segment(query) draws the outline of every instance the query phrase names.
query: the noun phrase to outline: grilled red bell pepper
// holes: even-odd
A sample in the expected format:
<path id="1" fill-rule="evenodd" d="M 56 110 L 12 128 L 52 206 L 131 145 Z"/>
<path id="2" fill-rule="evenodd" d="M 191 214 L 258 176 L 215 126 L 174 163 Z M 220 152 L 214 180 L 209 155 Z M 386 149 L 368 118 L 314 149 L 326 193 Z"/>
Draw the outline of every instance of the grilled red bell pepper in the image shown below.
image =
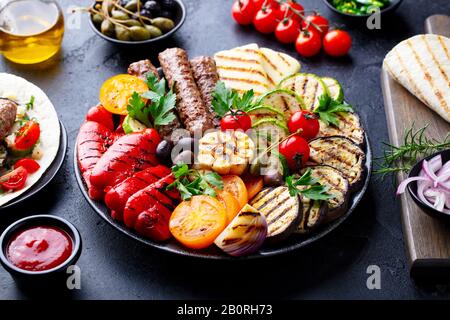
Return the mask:
<path id="1" fill-rule="evenodd" d="M 113 114 L 108 111 L 101 105 L 96 105 L 98 106 L 91 107 L 88 112 L 86 116 L 86 121 L 91 121 L 99 123 L 103 125 L 111 131 L 114 131 Z"/>
<path id="2" fill-rule="evenodd" d="M 78 165 L 82 173 L 84 179 L 89 191 L 89 194 L 92 199 L 99 200 L 104 196 L 103 189 L 99 189 L 92 186 L 90 182 L 90 176 L 93 168 L 101 157 L 113 142 L 115 137 L 113 133 L 105 126 L 97 122 L 87 121 L 81 127 L 77 139 L 77 149 Z"/>
<path id="3" fill-rule="evenodd" d="M 151 239 L 155 241 L 164 241 L 170 238 L 171 234 L 169 228 L 169 221 L 172 211 L 168 209 L 157 201 L 152 207 L 140 213 L 137 218 L 135 224 L 134 228 L 136 233 L 144 237 Z"/>
<path id="4" fill-rule="evenodd" d="M 172 212 L 179 201 L 180 197 L 177 189 L 169 190 L 165 188 L 175 180 L 173 174 L 170 174 L 165 177 L 141 190 L 131 196 L 126 203 L 123 216 L 125 225 L 130 228 L 134 228 L 138 217 L 141 213 L 153 207 L 158 202 L 171 212 Z"/>
<path id="5" fill-rule="evenodd" d="M 170 169 L 161 165 L 148 168 L 138 172 L 108 190 L 104 198 L 105 203 L 110 210 L 114 219 L 121 221 L 123 220 L 123 211 L 127 201 L 133 194 L 149 185 L 154 183 L 171 173 Z"/>
<path id="6" fill-rule="evenodd" d="M 160 141 L 158 133 L 153 129 L 147 129 L 142 132 L 125 135 L 116 140 L 113 144 L 103 155 L 93 168 L 90 180 L 91 184 L 98 189 L 105 190 L 105 188 L 114 186 L 126 179 L 136 172 L 158 164 L 158 162 L 155 154 L 157 145 Z"/>

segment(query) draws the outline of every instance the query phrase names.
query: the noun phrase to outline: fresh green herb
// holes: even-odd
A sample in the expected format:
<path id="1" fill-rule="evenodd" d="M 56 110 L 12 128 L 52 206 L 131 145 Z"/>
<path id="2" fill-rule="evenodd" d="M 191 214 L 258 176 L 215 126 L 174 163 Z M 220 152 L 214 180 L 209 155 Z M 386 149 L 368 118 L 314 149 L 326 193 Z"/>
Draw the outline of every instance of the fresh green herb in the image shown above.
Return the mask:
<path id="1" fill-rule="evenodd" d="M 179 190 L 182 200 L 189 200 L 192 196 L 199 195 L 208 195 L 214 197 L 217 195 L 214 188 L 222 190 L 223 188 L 223 184 L 221 176 L 214 172 L 203 173 L 194 169 L 189 169 L 188 165 L 184 164 L 179 164 L 172 167 L 172 172 L 176 179 L 173 183 L 167 186 L 168 190 L 175 188 Z"/>
<path id="2" fill-rule="evenodd" d="M 375 174 L 379 174 L 383 177 L 392 173 L 404 172 L 408 172 L 417 161 L 434 153 L 450 148 L 450 133 L 449 131 L 443 140 L 431 139 L 426 136 L 427 125 L 415 131 L 414 124 L 411 128 L 405 131 L 403 144 L 398 147 L 388 143 L 384 143 L 385 149 L 382 157 L 375 159 L 378 163 L 378 169 L 374 171 Z"/>
<path id="3" fill-rule="evenodd" d="M 165 79 L 158 80 L 156 76 L 152 73 L 148 73 L 146 82 L 150 90 L 140 95 L 139 93 L 134 92 L 130 98 L 128 108 L 127 106 L 128 113 L 131 117 L 141 122 L 148 127 L 152 127 L 150 116 L 153 120 L 153 127 L 161 126 L 170 124 L 176 117 L 172 110 L 175 108 L 176 102 L 176 96 L 172 89 L 166 92 L 166 84 Z M 151 102 L 148 103 L 143 99 L 147 99 Z"/>
<path id="4" fill-rule="evenodd" d="M 334 100 L 329 96 L 327 95 L 323 95 L 319 97 L 319 105 L 315 111 L 314 111 L 319 117 L 326 125 L 332 124 L 335 126 L 339 126 L 339 121 L 335 113 L 346 112 L 352 112 L 352 106 L 351 106 L 345 102 L 341 103 Z"/>
<path id="5" fill-rule="evenodd" d="M 331 199 L 335 197 L 334 195 L 328 194 L 328 187 L 324 186 L 319 183 L 317 178 L 312 177 L 312 169 L 307 169 L 305 173 L 299 178 L 295 178 L 294 176 L 288 176 L 286 179 L 286 183 L 288 187 L 290 195 L 295 197 L 298 193 L 303 196 L 312 200 L 327 200 Z"/>
<path id="6" fill-rule="evenodd" d="M 32 110 L 34 107 L 35 97 L 33 94 L 30 98 L 29 102 L 26 103 L 26 110 Z"/>
<path id="7" fill-rule="evenodd" d="M 340 11 L 348 14 L 359 15 L 363 15 L 370 14 L 374 13 L 377 9 L 382 9 L 388 5 L 391 0 L 333 0 L 332 3 L 333 6 Z"/>
<path id="8" fill-rule="evenodd" d="M 212 94 L 213 97 L 212 106 L 217 115 L 221 117 L 228 113 L 232 113 L 233 115 L 237 111 L 242 111 L 247 113 L 260 107 L 260 103 L 254 100 L 255 96 L 253 90 L 246 91 L 242 96 L 236 90 L 227 88 L 223 82 L 219 81 L 216 86 L 215 90 Z"/>

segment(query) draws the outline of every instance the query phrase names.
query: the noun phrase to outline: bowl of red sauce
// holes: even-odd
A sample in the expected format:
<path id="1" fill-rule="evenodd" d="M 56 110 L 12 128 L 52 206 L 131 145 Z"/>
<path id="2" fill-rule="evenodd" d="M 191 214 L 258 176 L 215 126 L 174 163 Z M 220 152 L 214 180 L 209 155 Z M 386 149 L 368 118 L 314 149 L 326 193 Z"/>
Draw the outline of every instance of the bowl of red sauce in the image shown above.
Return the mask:
<path id="1" fill-rule="evenodd" d="M 51 280 L 63 280 L 69 276 L 66 272 L 68 267 L 75 264 L 81 253 L 81 238 L 78 230 L 71 223 L 64 219 L 56 216 L 46 215 L 35 215 L 18 220 L 7 228 L 0 237 L 0 261 L 4 268 L 17 280 L 34 281 L 44 280 L 45 283 Z"/>

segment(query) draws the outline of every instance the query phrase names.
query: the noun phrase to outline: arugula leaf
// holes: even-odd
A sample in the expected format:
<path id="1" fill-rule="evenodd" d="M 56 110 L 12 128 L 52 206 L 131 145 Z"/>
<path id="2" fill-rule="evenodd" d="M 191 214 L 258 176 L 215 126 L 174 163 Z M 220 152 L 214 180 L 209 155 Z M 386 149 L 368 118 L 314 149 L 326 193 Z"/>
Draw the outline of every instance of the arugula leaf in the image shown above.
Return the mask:
<path id="1" fill-rule="evenodd" d="M 352 112 L 352 106 L 344 102 L 342 103 L 336 101 L 332 99 L 327 95 L 323 95 L 319 97 L 319 104 L 318 108 L 313 112 L 318 114 L 319 118 L 327 125 L 331 124 L 335 126 L 339 126 L 339 121 L 335 113 L 344 112 Z"/>
<path id="2" fill-rule="evenodd" d="M 312 170 L 308 169 L 301 177 L 297 179 L 293 176 L 288 176 L 286 179 L 286 183 L 288 187 L 289 192 L 291 196 L 295 196 L 299 194 L 303 196 L 312 200 L 328 200 L 334 198 L 335 196 L 327 193 L 329 188 L 320 184 L 317 178 L 312 177 Z M 303 187 L 304 188 L 298 188 Z"/>
<path id="3" fill-rule="evenodd" d="M 35 98 L 35 97 L 33 94 L 30 98 L 29 102 L 26 103 L 26 110 L 32 110 L 34 106 Z"/>
<path id="4" fill-rule="evenodd" d="M 146 103 L 137 92 L 133 92 L 133 93 L 130 99 L 129 98 L 129 103 L 127 107 L 128 113 L 129 116 L 139 121 L 148 127 L 152 126 L 150 121 L 149 118 L 150 109 L 147 107 Z"/>
<path id="5" fill-rule="evenodd" d="M 174 182 L 166 187 L 169 190 L 175 188 L 177 188 L 183 200 L 189 200 L 192 196 L 199 195 L 208 195 L 214 197 L 218 196 L 217 195 L 215 188 L 222 190 L 223 188 L 223 183 L 221 177 L 216 172 L 211 172 L 204 174 L 197 170 L 191 169 L 185 164 L 180 164 L 172 166 L 172 172 L 176 179 Z"/>

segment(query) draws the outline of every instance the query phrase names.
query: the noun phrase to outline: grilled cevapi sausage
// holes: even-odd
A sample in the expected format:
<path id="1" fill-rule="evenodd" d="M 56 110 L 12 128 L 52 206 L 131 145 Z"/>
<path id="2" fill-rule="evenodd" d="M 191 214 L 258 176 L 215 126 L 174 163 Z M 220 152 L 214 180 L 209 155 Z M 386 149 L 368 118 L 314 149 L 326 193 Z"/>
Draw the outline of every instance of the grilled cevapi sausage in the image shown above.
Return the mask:
<path id="1" fill-rule="evenodd" d="M 128 70 L 128 74 L 136 76 L 141 78 L 145 80 L 147 72 L 152 72 L 158 79 L 159 77 L 157 70 L 153 65 L 150 60 L 146 59 L 145 60 L 141 60 L 133 63 L 129 66 Z M 178 118 L 175 118 L 170 124 L 158 127 L 157 129 L 159 134 L 160 134 L 161 138 L 175 142 L 173 141 L 172 132 L 177 129 L 182 127 L 182 126 Z"/>
<path id="2" fill-rule="evenodd" d="M 14 101 L 4 98 L 0 98 L 0 139 L 2 139 L 6 137 L 9 133 L 14 124 L 16 118 L 17 110 L 17 105 Z"/>
<path id="3" fill-rule="evenodd" d="M 213 116 L 205 105 L 195 82 L 190 66 L 187 53 L 183 50 L 179 48 L 170 48 L 160 53 L 158 56 L 161 66 L 170 86 L 174 86 L 175 91 L 177 95 L 177 109 L 180 119 L 188 131 L 192 134 L 196 132 L 203 132 L 214 127 L 213 120 Z"/>
<path id="4" fill-rule="evenodd" d="M 200 92 L 205 105 L 209 109 L 210 113 L 214 116 L 213 121 L 214 126 L 217 127 L 220 125 L 220 121 L 212 107 L 212 101 L 213 99 L 212 94 L 214 91 L 219 78 L 213 57 L 201 56 L 195 58 L 190 61 L 192 72 L 196 83 Z"/>

